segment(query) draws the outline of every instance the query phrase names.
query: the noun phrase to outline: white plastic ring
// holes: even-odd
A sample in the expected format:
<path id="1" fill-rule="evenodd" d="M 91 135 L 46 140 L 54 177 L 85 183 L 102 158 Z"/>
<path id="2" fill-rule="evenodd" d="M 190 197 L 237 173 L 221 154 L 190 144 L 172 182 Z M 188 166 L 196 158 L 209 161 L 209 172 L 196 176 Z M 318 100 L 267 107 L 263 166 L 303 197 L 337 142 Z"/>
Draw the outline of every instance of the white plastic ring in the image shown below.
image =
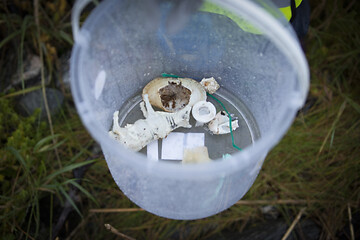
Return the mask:
<path id="1" fill-rule="evenodd" d="M 215 119 L 214 118 L 216 114 L 216 109 L 214 105 L 210 102 L 203 101 L 199 101 L 193 106 L 192 111 L 192 115 L 198 123 L 207 123 L 213 119 Z"/>

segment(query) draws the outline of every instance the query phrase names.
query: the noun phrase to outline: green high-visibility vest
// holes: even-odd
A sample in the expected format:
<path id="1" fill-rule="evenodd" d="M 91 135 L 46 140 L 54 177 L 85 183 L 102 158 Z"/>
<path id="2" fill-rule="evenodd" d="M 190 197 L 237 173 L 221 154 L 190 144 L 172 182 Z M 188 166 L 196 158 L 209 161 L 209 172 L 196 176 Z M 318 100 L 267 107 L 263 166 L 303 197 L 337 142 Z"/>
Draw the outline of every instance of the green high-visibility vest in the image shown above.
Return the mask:
<path id="1" fill-rule="evenodd" d="M 281 7 L 279 9 L 284 15 L 289 22 L 292 17 L 292 12 L 291 5 L 289 1 L 285 1 L 285 2 L 289 2 L 287 6 Z M 302 0 L 295 0 L 294 3 L 295 1 L 295 6 L 296 8 L 301 4 Z"/>
<path id="2" fill-rule="evenodd" d="M 200 9 L 201 11 L 215 13 L 227 16 L 228 17 L 234 21 L 239 27 L 245 31 L 250 32 L 256 34 L 260 34 L 262 33 L 245 20 L 241 18 L 233 13 L 227 10 L 223 9 L 216 5 L 207 1 L 204 1 L 204 2 Z M 273 2 L 283 14 L 288 21 L 290 21 L 292 17 L 292 14 L 293 10 L 291 5 L 291 1 L 293 1 L 296 9 L 300 4 L 301 4 L 302 0 L 273 0 Z"/>

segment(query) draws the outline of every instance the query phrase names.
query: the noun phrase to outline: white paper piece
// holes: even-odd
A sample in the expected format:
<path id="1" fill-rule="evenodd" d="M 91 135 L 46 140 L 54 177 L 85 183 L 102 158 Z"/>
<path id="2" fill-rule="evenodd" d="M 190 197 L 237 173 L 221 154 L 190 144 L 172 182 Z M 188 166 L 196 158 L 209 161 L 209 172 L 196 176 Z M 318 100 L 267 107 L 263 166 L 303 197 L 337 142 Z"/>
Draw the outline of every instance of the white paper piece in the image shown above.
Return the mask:
<path id="1" fill-rule="evenodd" d="M 185 135 L 184 133 L 178 132 L 171 132 L 167 137 L 162 140 L 162 152 L 161 159 L 172 160 L 182 160 L 183 156 L 184 141 Z"/>
<path id="2" fill-rule="evenodd" d="M 153 141 L 147 145 L 147 158 L 154 161 L 158 161 L 159 160 L 158 157 L 158 140 L 154 141 Z"/>
<path id="3" fill-rule="evenodd" d="M 205 138 L 205 137 L 204 133 L 187 133 L 186 135 L 185 144 L 184 148 L 190 149 L 192 148 L 204 146 Z"/>
<path id="4" fill-rule="evenodd" d="M 187 134 L 179 132 L 172 132 L 165 138 L 162 141 L 161 159 L 168 160 L 182 160 L 183 158 L 183 153 L 185 148 L 189 148 L 187 149 L 204 146 L 205 138 L 205 137 L 204 133 L 187 133 Z"/>

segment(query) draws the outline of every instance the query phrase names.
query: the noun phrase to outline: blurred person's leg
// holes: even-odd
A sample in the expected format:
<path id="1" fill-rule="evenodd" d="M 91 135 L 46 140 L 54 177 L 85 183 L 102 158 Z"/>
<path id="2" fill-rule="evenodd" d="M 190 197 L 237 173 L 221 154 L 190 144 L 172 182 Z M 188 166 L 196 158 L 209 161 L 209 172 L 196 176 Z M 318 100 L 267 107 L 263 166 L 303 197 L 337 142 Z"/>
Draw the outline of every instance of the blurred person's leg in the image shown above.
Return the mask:
<path id="1" fill-rule="evenodd" d="M 310 20 L 310 8 L 309 1 L 307 0 L 302 0 L 300 4 L 296 8 L 296 4 L 294 0 L 291 0 L 292 15 L 290 22 L 296 32 L 299 39 L 302 40 L 305 35 L 307 34 Z"/>

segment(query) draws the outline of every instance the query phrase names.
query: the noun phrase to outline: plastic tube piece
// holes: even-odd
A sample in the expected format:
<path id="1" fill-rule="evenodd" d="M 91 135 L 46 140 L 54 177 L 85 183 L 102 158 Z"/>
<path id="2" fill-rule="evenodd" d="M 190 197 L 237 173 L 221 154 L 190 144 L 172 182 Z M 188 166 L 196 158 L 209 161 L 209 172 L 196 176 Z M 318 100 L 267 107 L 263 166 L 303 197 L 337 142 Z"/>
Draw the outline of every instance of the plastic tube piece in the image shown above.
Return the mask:
<path id="1" fill-rule="evenodd" d="M 216 109 L 214 105 L 210 102 L 203 101 L 199 101 L 193 106 L 192 111 L 192 115 L 198 123 L 202 124 L 210 122 L 216 115 Z"/>

